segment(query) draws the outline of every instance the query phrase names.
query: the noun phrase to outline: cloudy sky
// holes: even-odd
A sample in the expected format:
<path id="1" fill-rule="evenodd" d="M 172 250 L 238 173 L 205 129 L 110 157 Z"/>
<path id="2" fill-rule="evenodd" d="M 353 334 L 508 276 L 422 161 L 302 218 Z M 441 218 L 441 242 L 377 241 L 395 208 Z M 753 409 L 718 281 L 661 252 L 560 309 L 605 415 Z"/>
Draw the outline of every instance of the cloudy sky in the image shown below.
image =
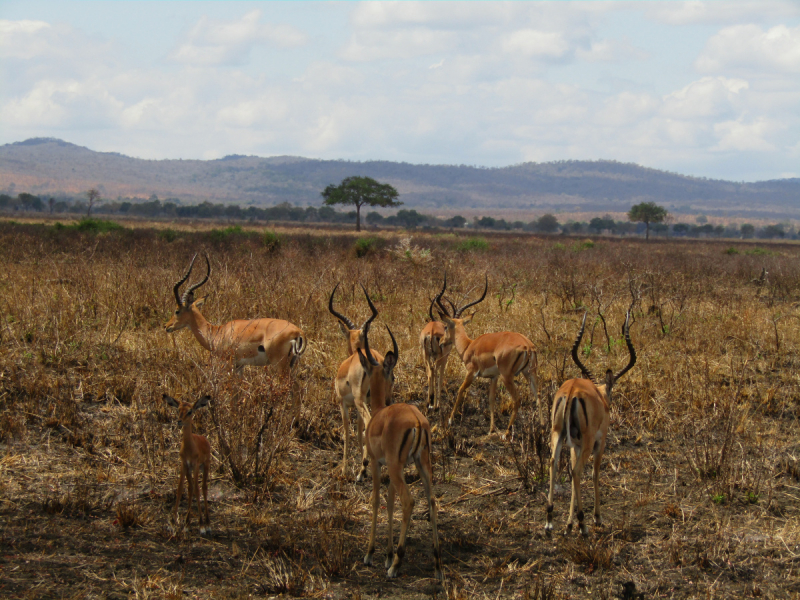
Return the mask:
<path id="1" fill-rule="evenodd" d="M 317 158 L 495 166 L 569 159 L 613 159 L 691 175 L 748 181 L 800 176 L 800 0 L 678 2 L 363 2 L 100 2 L 0 0 L 0 144 L 36 137 L 55 137 L 94 149 L 145 158 L 217 158 L 228 154 L 295 155 Z"/>

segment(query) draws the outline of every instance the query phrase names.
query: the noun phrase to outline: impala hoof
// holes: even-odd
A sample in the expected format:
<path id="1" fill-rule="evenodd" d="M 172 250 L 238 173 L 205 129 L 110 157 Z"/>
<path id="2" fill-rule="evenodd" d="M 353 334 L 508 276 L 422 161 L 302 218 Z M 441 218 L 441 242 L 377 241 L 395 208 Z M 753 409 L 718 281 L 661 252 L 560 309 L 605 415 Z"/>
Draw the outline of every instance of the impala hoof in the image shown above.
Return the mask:
<path id="1" fill-rule="evenodd" d="M 368 553 L 364 558 L 364 564 L 368 566 L 372 566 L 373 564 L 373 557 L 372 553 Z"/>
<path id="2" fill-rule="evenodd" d="M 390 578 L 396 578 L 399 571 L 399 567 L 395 566 L 391 566 L 388 570 L 387 573 L 387 577 Z"/>

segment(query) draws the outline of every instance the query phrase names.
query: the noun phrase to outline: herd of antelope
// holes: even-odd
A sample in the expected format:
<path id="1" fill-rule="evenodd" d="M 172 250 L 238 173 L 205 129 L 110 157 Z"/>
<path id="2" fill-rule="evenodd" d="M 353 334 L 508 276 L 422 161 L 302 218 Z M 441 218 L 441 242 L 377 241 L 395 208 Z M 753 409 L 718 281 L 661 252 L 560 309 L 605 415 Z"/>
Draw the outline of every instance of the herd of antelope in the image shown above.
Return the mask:
<path id="1" fill-rule="evenodd" d="M 387 498 L 388 536 L 386 559 L 387 576 L 396 577 L 404 556 L 405 541 L 414 503 L 403 476 L 404 467 L 412 462 L 416 465 L 428 503 L 436 578 L 442 578 L 435 499 L 432 488 L 432 439 L 430 422 L 415 405 L 391 402 L 395 368 L 400 358 L 398 344 L 387 324 L 393 348 L 384 354 L 369 347 L 369 328 L 379 314 L 366 289 L 362 288 L 371 314 L 360 327 L 333 307 L 338 284 L 329 296 L 328 311 L 335 317 L 346 340 L 348 356 L 337 369 L 333 388 L 340 401 L 344 432 L 343 474 L 347 477 L 347 459 L 350 440 L 350 410 L 357 409 L 357 439 L 363 462 L 356 480 L 362 481 L 370 468 L 372 481 L 372 517 L 369 544 L 364 563 L 372 565 L 378 512 L 381 464 L 389 469 L 389 481 Z M 428 312 L 431 320 L 422 330 L 419 338 L 427 373 L 429 412 L 439 407 L 446 363 L 454 347 L 467 371 L 446 424 L 449 428 L 475 377 L 489 378 L 489 434 L 496 432 L 494 411 L 498 380 L 502 380 L 512 399 L 512 410 L 505 436 L 509 435 L 521 404 L 514 378 L 523 374 L 536 401 L 538 419 L 542 419 L 536 379 L 537 361 L 535 345 L 522 334 L 507 331 L 483 334 L 471 340 L 465 329 L 476 313 L 463 314 L 485 299 L 488 289 L 488 276 L 481 298 L 460 307 L 445 296 L 448 281 L 445 274 L 443 286 L 431 301 Z M 570 353 L 583 378 L 566 380 L 556 392 L 551 410 L 549 494 L 547 498 L 545 532 L 552 533 L 553 497 L 562 446 L 570 447 L 572 491 L 566 531 L 571 531 L 576 519 L 581 534 L 588 534 L 581 503 L 580 482 L 584 466 L 593 456 L 594 522 L 600 526 L 599 471 L 608 432 L 613 385 L 636 363 L 636 354 L 630 336 L 630 309 L 622 329 L 631 360 L 616 374 L 609 368 L 598 385 L 577 354 L 586 324 L 586 314 Z M 301 329 L 285 320 L 267 318 L 231 321 L 222 325 L 209 324 L 200 311 L 204 298 L 195 298 L 194 293 L 210 279 L 211 266 L 206 256 L 207 275 L 180 295 L 180 288 L 190 278 L 197 254 L 181 279 L 173 286 L 177 309 L 165 328 L 168 333 L 189 327 L 200 344 L 211 352 L 232 356 L 236 370 L 248 365 L 273 366 L 290 374 L 308 345 Z M 176 521 L 185 477 L 188 488 L 188 509 L 184 525 L 189 526 L 193 496 L 197 499 L 202 533 L 211 532 L 207 500 L 207 481 L 211 448 L 206 438 L 192 432 L 192 414 L 211 400 L 207 395 L 193 403 L 179 402 L 164 393 L 164 400 L 179 411 L 179 424 L 183 432 L 180 452 L 181 468 L 173 517 Z M 399 541 L 395 552 L 393 541 L 393 512 L 396 494 L 400 496 L 403 512 Z M 200 508 L 199 469 L 202 464 L 204 512 Z"/>

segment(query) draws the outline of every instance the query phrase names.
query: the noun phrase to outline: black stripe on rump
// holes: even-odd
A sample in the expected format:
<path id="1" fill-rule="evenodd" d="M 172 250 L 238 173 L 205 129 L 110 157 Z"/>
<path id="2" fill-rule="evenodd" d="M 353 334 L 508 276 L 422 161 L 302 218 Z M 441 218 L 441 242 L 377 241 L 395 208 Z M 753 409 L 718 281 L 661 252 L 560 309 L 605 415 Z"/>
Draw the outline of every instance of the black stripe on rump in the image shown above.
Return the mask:
<path id="1" fill-rule="evenodd" d="M 404 434 L 399 450 L 398 458 L 401 462 L 402 464 L 402 455 L 403 449 L 405 446 L 408 438 L 412 430 L 411 429 L 407 429 Z"/>

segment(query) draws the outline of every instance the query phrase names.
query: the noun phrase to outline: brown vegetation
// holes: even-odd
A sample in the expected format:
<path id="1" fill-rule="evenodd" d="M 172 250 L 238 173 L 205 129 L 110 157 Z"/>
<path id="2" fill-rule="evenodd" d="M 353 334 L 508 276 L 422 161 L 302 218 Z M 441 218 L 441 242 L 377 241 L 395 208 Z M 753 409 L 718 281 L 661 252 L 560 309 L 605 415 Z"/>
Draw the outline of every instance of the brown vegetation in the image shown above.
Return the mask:
<path id="1" fill-rule="evenodd" d="M 800 246 L 773 244 L 762 254 L 731 253 L 714 243 L 608 240 L 585 243 L 505 236 L 490 237 L 488 250 L 463 245 L 455 235 L 415 236 L 412 242 L 435 258 L 425 265 L 377 247 L 358 259 L 352 234 L 287 233 L 278 245 L 265 246 L 262 236 L 128 230 L 94 233 L 36 225 L 0 224 L 0 597 L 240 597 L 251 596 L 385 597 L 670 598 L 796 598 L 800 593 L 800 443 L 797 436 L 800 411 Z M 490 292 L 468 329 L 471 335 L 506 330 L 523 332 L 538 347 L 540 392 L 548 404 L 561 381 L 579 374 L 568 356 L 584 307 L 590 311 L 581 352 L 598 369 L 625 363 L 626 348 L 618 333 L 634 293 L 631 329 L 638 363 L 616 387 L 601 479 L 604 525 L 587 536 L 544 536 L 548 425 L 537 423 L 527 391 L 510 441 L 486 435 L 488 384 L 475 384 L 452 428 L 442 427 L 464 372 L 459 360 L 450 360 L 440 412 L 427 411 L 433 431 L 434 492 L 437 499 L 444 579 L 441 585 L 431 578 L 430 526 L 419 507 L 413 514 L 401 576 L 387 582 L 384 568 L 363 566 L 369 531 L 369 486 L 341 476 L 342 427 L 331 384 L 337 366 L 345 357 L 339 327 L 326 308 L 330 291 L 341 280 L 336 308 L 358 321 L 367 315 L 359 282 L 364 284 L 401 347 L 393 400 L 427 406 L 426 376 L 418 341 L 432 296 L 441 288 L 442 267 L 448 271 L 448 293 L 457 303 L 476 294 L 472 286 L 488 271 Z M 197 251 L 208 251 L 213 268 L 205 311 L 213 323 L 254 316 L 284 318 L 304 329 L 310 343 L 297 371 L 303 400 L 298 414 L 286 401 L 292 386 L 277 373 L 252 366 L 233 374 L 228 361 L 204 351 L 188 332 L 168 336 L 162 327 L 174 310 L 173 280 Z M 195 415 L 194 429 L 208 438 L 212 449 L 209 497 L 213 536 L 171 529 L 180 439 L 173 412 L 160 400 L 164 392 L 189 399 L 211 394 L 210 408 Z M 563 468 L 556 490 L 556 527 L 564 523 L 570 484 Z M 421 483 L 408 469 L 406 476 L 413 497 L 424 504 Z M 375 347 L 390 347 L 383 325 L 373 328 Z M 761 287 L 751 284 L 765 266 L 770 275 Z"/>

